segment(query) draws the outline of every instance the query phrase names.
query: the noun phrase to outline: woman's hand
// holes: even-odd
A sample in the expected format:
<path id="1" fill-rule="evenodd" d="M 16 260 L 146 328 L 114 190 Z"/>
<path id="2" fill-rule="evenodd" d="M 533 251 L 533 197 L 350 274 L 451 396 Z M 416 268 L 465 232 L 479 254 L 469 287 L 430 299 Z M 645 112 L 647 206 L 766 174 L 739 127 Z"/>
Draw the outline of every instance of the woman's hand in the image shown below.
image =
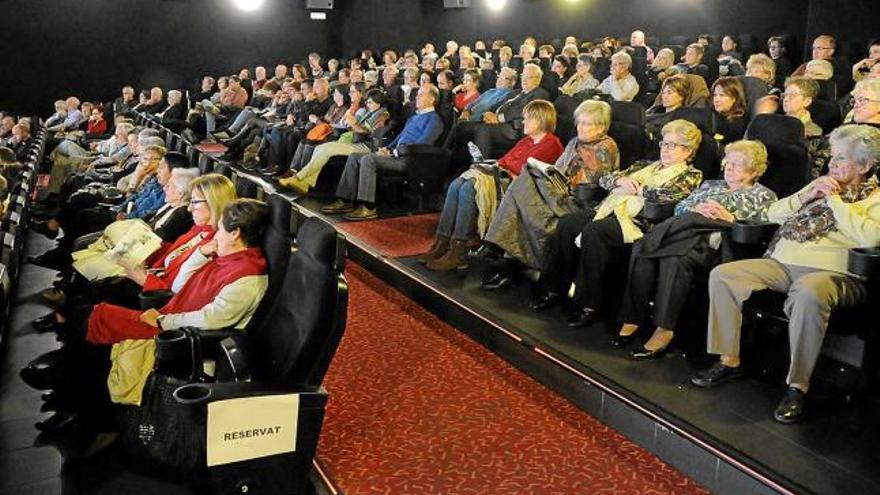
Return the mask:
<path id="1" fill-rule="evenodd" d="M 640 184 L 636 181 L 628 177 L 620 177 L 615 181 L 616 189 L 620 189 L 626 194 L 639 195 L 641 188 Z"/>
<path id="2" fill-rule="evenodd" d="M 799 199 L 802 204 L 806 204 L 816 199 L 818 199 L 839 194 L 840 190 L 840 186 L 836 180 L 828 176 L 821 176 L 812 182 L 807 190 L 803 192 L 799 195 Z"/>
<path id="3" fill-rule="evenodd" d="M 202 255 L 206 257 L 210 257 L 216 255 L 217 251 L 217 241 L 213 239 L 202 246 L 198 248 Z"/>
<path id="4" fill-rule="evenodd" d="M 145 267 L 140 265 L 129 265 L 125 264 L 121 266 L 125 269 L 125 276 L 139 285 L 143 286 L 147 278 L 147 271 Z"/>
<path id="5" fill-rule="evenodd" d="M 158 317 L 162 315 L 157 309 L 151 308 L 141 313 L 139 317 L 140 321 L 150 326 L 158 328 Z"/>
<path id="6" fill-rule="evenodd" d="M 714 200 L 708 200 L 693 207 L 691 210 L 707 218 L 732 223 L 736 221 L 735 216 L 721 204 Z"/>

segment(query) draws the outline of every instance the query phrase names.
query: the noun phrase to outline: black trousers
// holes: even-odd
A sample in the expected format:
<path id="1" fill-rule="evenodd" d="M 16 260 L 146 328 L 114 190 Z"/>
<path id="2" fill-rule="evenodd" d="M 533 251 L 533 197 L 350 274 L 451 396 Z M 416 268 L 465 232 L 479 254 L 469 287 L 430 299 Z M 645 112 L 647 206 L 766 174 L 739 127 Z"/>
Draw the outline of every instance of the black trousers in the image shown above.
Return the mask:
<path id="1" fill-rule="evenodd" d="M 562 295 L 567 294 L 569 288 L 575 277 L 580 257 L 580 251 L 574 243 L 575 238 L 581 233 L 585 226 L 594 216 L 593 209 L 566 215 L 559 219 L 555 232 L 549 239 L 539 282 L 539 286 L 543 291 Z"/>
<path id="2" fill-rule="evenodd" d="M 620 318 L 623 323 L 641 324 L 646 321 L 650 313 L 649 301 L 654 300 L 653 321 L 656 326 L 672 330 L 677 328 L 679 315 L 688 298 L 694 276 L 700 270 L 708 271 L 720 261 L 721 253 L 709 246 L 707 238 L 705 236 L 685 255 L 660 257 L 646 257 L 642 255 L 641 242 L 634 245 L 630 261 L 628 280 L 621 305 Z"/>
<path id="3" fill-rule="evenodd" d="M 580 258 L 576 273 L 574 303 L 582 308 L 600 309 L 605 301 L 605 296 L 609 289 L 609 274 L 612 268 L 620 263 L 626 255 L 627 248 L 620 225 L 616 217 L 612 215 L 603 219 L 587 223 L 581 233 L 581 239 Z"/>

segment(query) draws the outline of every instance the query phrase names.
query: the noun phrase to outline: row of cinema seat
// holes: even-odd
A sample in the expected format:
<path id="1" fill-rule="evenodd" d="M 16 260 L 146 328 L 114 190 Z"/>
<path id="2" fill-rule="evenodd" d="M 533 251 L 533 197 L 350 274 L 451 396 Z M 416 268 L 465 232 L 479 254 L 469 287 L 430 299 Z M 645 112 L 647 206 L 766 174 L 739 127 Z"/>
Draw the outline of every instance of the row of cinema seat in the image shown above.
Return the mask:
<path id="1" fill-rule="evenodd" d="M 27 159 L 19 173 L 19 181 L 10 185 L 8 207 L 0 221 L 0 238 L 2 242 L 0 249 L 0 313 L 0 349 L 5 343 L 9 329 L 11 299 L 16 287 L 24 255 L 25 239 L 27 234 L 28 214 L 37 178 L 37 169 L 43 158 L 47 137 L 47 130 L 42 126 L 34 135 L 34 139 L 27 153 Z"/>
<path id="2" fill-rule="evenodd" d="M 203 331 L 193 328 L 162 331 L 157 337 L 156 365 L 143 397 L 142 407 L 120 406 L 124 450 L 136 468 L 160 476 L 184 476 L 200 486 L 210 485 L 214 493 L 298 494 L 310 492 L 308 481 L 329 395 L 321 385 L 343 334 L 347 320 L 348 286 L 344 276 L 346 248 L 345 238 L 331 226 L 317 218 L 306 218 L 291 206 L 289 199 L 270 192 L 239 176 L 227 163 L 217 161 L 150 119 L 138 115 L 138 124 L 162 130 L 168 149 L 183 153 L 204 173 L 219 172 L 233 179 L 239 196 L 263 199 L 270 208 L 270 220 L 261 246 L 268 262 L 269 286 L 245 332 L 235 330 Z M 228 399 L 298 394 L 299 406 L 296 422 L 296 448 L 291 452 L 214 466 L 206 469 L 206 428 L 209 403 Z M 3 292 L 4 326 L 8 320 L 9 297 L 22 257 L 27 211 L 46 140 L 46 132 L 42 129 L 29 159 L 20 190 L 14 191 L 11 210 L 3 222 Z M 142 292 L 140 297 L 141 309 L 160 308 L 172 295 L 167 292 Z M 140 434 L 144 431 L 152 432 L 148 438 Z"/>

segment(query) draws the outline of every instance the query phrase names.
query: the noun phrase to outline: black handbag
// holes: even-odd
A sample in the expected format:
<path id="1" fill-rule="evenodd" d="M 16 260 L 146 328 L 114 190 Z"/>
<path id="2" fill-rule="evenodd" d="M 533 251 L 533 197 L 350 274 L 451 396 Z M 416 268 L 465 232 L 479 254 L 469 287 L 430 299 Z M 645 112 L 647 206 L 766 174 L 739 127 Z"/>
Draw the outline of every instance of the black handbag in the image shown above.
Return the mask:
<path id="1" fill-rule="evenodd" d="M 188 406 L 179 404 L 173 396 L 173 392 L 187 381 L 153 372 L 149 377 L 143 392 L 143 399 L 140 407 L 127 407 L 121 419 L 123 427 L 122 439 L 124 450 L 133 467 L 164 476 L 191 476 L 206 468 L 206 415 L 204 406 Z"/>

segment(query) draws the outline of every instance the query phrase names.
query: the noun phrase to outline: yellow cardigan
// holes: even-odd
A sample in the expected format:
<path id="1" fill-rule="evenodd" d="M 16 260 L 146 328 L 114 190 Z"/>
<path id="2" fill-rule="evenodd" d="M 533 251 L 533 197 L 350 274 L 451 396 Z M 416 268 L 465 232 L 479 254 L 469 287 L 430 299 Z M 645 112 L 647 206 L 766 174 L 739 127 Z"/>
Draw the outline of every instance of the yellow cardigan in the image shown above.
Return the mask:
<path id="1" fill-rule="evenodd" d="M 779 239 L 770 256 L 781 263 L 846 273 L 847 267 L 848 249 L 856 247 L 872 247 L 880 245 L 880 188 L 860 202 L 846 203 L 837 195 L 829 197 L 826 200 L 834 215 L 837 225 L 837 230 L 828 233 L 816 241 L 807 243 L 802 243 L 786 239 Z M 777 201 L 769 207 L 768 217 L 771 222 L 781 224 L 800 209 L 803 205 L 799 199 L 799 194 L 807 190 L 808 186 L 797 193 Z"/>

